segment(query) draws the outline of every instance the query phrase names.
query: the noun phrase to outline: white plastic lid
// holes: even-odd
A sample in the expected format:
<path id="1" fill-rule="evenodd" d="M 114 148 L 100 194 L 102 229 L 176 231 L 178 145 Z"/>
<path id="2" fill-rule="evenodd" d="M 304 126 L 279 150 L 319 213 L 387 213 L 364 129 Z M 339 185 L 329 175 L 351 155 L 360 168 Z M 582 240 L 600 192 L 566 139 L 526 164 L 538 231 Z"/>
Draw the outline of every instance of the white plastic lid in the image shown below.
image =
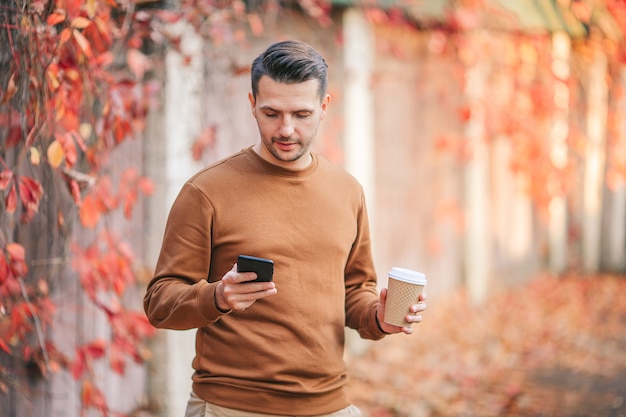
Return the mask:
<path id="1" fill-rule="evenodd" d="M 405 268 L 393 267 L 389 273 L 389 276 L 393 278 L 404 282 L 421 285 L 426 285 L 427 283 L 425 274 Z"/>

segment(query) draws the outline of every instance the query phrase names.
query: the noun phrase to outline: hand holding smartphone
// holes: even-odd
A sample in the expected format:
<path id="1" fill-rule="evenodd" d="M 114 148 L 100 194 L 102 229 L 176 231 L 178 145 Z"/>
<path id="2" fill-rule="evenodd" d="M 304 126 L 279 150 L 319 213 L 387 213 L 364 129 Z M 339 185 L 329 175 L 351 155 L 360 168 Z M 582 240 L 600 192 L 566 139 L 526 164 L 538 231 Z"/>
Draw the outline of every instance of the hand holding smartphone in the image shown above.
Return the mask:
<path id="1" fill-rule="evenodd" d="M 257 279 L 248 282 L 270 282 L 273 278 L 274 265 L 273 260 L 245 255 L 239 255 L 237 262 L 237 272 L 255 272 L 257 275 Z"/>

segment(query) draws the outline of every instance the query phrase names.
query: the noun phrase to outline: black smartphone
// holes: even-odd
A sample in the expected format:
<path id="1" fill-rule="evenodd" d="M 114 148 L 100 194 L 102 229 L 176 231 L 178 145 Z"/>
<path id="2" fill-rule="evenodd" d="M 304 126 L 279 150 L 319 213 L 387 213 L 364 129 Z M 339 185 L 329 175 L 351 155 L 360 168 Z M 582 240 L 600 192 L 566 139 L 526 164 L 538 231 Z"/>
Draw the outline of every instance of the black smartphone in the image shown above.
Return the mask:
<path id="1" fill-rule="evenodd" d="M 238 255 L 237 268 L 238 272 L 253 272 L 257 273 L 257 279 L 248 282 L 270 282 L 273 278 L 274 265 L 273 260 L 245 255 Z"/>

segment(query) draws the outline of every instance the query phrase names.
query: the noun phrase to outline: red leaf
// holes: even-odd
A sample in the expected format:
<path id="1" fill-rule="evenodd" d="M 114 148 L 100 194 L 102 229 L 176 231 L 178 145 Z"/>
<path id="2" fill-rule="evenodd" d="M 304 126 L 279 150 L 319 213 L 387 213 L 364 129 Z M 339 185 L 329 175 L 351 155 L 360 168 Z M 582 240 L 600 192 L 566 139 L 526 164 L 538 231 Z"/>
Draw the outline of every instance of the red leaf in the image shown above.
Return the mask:
<path id="1" fill-rule="evenodd" d="M 22 130 L 20 126 L 18 125 L 14 125 L 9 128 L 6 139 L 6 146 L 9 147 L 13 146 L 20 142 L 22 138 Z"/>
<path id="2" fill-rule="evenodd" d="M 214 145 L 215 141 L 216 126 L 210 126 L 204 130 L 193 144 L 192 147 L 192 157 L 195 161 L 199 161 L 202 157 L 204 151 Z"/>
<path id="3" fill-rule="evenodd" d="M 28 267 L 25 261 L 25 251 L 24 247 L 20 244 L 16 243 L 9 243 L 6 248 L 6 250 L 9 256 L 9 260 L 11 268 L 13 274 L 19 277 L 24 277 L 28 271 Z"/>
<path id="4" fill-rule="evenodd" d="M 0 285 L 4 284 L 4 282 L 8 279 L 11 274 L 11 272 L 8 265 L 4 251 L 0 252 Z"/>
<path id="5" fill-rule="evenodd" d="M 6 343 L 5 344 L 4 340 L 0 339 L 0 348 L 9 354 L 11 354 L 12 353 L 10 349 Z"/>
<path id="6" fill-rule="evenodd" d="M 72 168 L 75 164 L 77 160 L 77 155 L 76 146 L 74 142 L 73 136 L 71 132 L 67 132 L 62 138 L 64 138 L 60 142 L 62 147 L 65 158 L 66 164 L 68 168 Z"/>
<path id="7" fill-rule="evenodd" d="M 109 354 L 109 360 L 112 370 L 120 375 L 124 375 L 126 366 L 126 362 L 124 353 L 117 342 L 113 342 Z"/>
<path id="8" fill-rule="evenodd" d="M 106 350 L 106 343 L 103 339 L 99 339 L 92 342 L 88 345 L 83 348 L 84 353 L 85 351 L 85 356 L 90 358 L 97 359 L 101 358 L 104 354 Z"/>
<path id="9" fill-rule="evenodd" d="M 9 184 L 13 177 L 13 172 L 7 169 L 0 172 L 0 190 L 6 190 Z"/>
<path id="10" fill-rule="evenodd" d="M 40 200 L 43 194 L 43 188 L 39 182 L 32 178 L 23 176 L 19 178 L 19 193 L 20 199 L 26 211 L 23 216 L 22 222 L 29 222 L 37 212 Z"/>
<path id="11" fill-rule="evenodd" d="M 6 211 L 11 214 L 15 212 L 17 204 L 17 196 L 15 184 L 13 184 L 5 200 Z"/>
<path id="12" fill-rule="evenodd" d="M 73 179 L 71 179 L 69 183 L 70 187 L 71 194 L 75 203 L 75 204 L 80 205 L 82 204 L 80 191 L 80 187 L 77 181 Z"/>

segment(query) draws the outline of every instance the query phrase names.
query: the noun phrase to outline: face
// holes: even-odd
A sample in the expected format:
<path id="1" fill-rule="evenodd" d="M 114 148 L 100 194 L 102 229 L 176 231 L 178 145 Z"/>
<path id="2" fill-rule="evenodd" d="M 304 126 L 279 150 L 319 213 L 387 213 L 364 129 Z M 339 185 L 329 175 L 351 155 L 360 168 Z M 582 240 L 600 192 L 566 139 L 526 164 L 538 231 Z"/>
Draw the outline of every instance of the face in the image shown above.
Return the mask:
<path id="1" fill-rule="evenodd" d="M 260 143 L 256 145 L 254 149 L 262 158 L 275 165 L 291 169 L 303 169 L 310 163 L 311 159 L 309 150 L 317 133 L 320 122 L 325 116 L 327 107 L 330 101 L 330 95 L 320 98 L 318 92 L 319 80 L 311 80 L 300 83 L 289 84 L 277 82 L 266 76 L 262 76 L 259 81 L 256 101 L 251 92 L 249 96 L 253 115 L 256 119 L 261 138 Z"/>

